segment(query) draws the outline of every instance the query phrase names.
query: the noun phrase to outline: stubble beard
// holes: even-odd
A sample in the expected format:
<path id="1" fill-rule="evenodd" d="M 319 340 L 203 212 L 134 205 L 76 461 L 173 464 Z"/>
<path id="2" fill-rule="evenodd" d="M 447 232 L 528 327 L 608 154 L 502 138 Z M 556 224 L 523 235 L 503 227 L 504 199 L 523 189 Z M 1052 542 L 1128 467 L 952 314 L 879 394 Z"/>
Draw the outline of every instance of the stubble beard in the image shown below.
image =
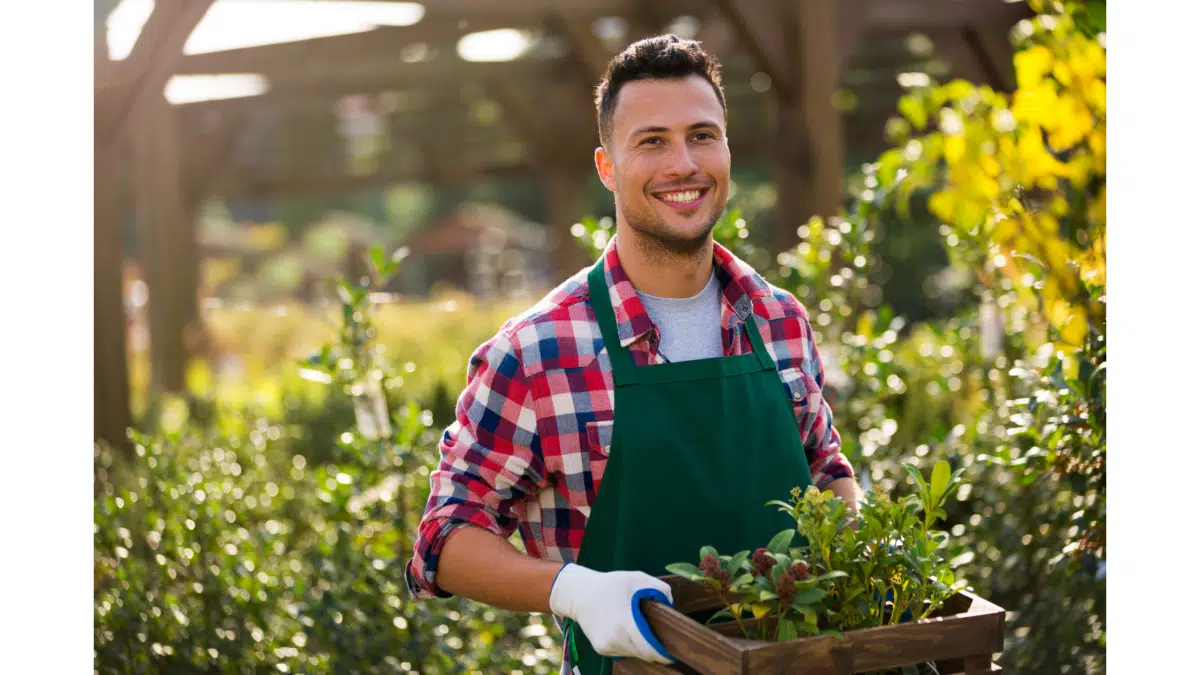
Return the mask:
<path id="1" fill-rule="evenodd" d="M 703 255 L 710 237 L 723 209 L 714 209 L 699 234 L 690 236 L 672 230 L 666 222 L 655 214 L 648 204 L 646 213 L 637 213 L 630 209 L 619 196 L 616 203 L 630 230 L 636 235 L 633 242 L 647 259 L 655 264 L 694 259 Z"/>

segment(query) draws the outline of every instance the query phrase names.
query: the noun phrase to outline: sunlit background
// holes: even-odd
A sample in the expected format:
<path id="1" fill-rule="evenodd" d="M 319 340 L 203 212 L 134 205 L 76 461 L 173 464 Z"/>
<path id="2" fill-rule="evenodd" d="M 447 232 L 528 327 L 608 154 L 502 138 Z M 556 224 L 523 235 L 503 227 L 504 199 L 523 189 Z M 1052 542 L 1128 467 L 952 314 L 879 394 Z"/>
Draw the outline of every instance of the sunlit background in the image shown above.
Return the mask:
<path id="1" fill-rule="evenodd" d="M 544 617 L 515 616 L 460 602 L 411 603 L 397 573 L 423 505 L 440 429 L 451 421 L 470 352 L 513 315 L 592 259 L 613 231 L 613 203 L 591 166 L 596 133 L 592 93 L 610 57 L 634 39 L 668 32 L 699 41 L 722 62 L 733 166 L 731 201 L 717 238 L 804 302 L 818 336 L 837 424 L 865 488 L 908 491 L 901 462 L 947 459 L 971 471 L 946 520 L 955 567 L 978 591 L 1010 610 L 1006 673 L 1103 673 L 1103 387 L 1094 384 L 1103 357 L 1105 74 L 1104 3 L 974 0 L 446 0 L 425 3 L 333 0 L 96 0 L 96 436 L 105 443 L 97 464 L 97 659 L 112 672 L 134 672 L 140 662 L 167 669 L 265 667 L 285 672 L 556 673 L 559 635 Z"/>

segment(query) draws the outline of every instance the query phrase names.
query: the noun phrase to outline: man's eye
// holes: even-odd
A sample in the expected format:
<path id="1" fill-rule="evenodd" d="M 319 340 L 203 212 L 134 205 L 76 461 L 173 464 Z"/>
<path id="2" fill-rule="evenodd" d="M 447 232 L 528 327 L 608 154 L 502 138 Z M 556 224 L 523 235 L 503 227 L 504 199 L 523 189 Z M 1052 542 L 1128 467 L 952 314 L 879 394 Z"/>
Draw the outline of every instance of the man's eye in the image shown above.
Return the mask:
<path id="1" fill-rule="evenodd" d="M 709 132 L 699 132 L 694 137 L 700 140 L 711 140 L 715 138 L 713 134 Z"/>
<path id="2" fill-rule="evenodd" d="M 657 137 L 650 137 L 642 140 L 642 145 L 647 144 L 654 143 L 656 144 L 662 140 Z"/>

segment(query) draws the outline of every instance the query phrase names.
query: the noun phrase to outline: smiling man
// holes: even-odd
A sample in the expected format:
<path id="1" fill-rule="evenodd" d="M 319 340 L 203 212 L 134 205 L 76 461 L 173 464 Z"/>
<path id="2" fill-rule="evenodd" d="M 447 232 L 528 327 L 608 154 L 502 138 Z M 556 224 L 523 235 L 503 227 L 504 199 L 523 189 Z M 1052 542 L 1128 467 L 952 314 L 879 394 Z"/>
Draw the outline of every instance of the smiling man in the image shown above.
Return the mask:
<path id="1" fill-rule="evenodd" d="M 440 465 L 431 477 L 431 493 L 407 574 L 410 591 L 419 598 L 462 596 L 500 608 L 555 614 L 567 632 L 563 671 L 592 675 L 610 672 L 612 656 L 670 664 L 672 658 L 647 627 L 638 602 L 645 598 L 672 603 L 671 589 L 659 579 L 668 563 L 696 560 L 700 546 L 711 545 L 724 552 L 758 548 L 795 522 L 763 505 L 813 483 L 856 505 L 859 492 L 823 395 L 823 370 L 805 310 L 792 295 L 774 286 L 712 239 L 712 229 L 726 206 L 731 176 L 725 105 L 718 64 L 695 43 L 667 35 L 636 42 L 614 57 L 595 94 L 600 139 L 594 159 L 599 178 L 615 197 L 617 233 L 594 266 L 575 275 L 530 309 L 508 321 L 472 355 L 455 422 L 442 435 Z M 517 551 L 506 538 L 519 529 L 525 552 Z"/>

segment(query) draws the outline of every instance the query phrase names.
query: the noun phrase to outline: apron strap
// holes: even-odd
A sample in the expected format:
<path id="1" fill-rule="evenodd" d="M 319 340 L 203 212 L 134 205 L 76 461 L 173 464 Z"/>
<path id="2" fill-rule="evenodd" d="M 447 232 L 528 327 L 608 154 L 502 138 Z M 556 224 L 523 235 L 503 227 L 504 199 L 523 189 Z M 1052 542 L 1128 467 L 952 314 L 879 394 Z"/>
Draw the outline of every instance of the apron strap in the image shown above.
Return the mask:
<path id="1" fill-rule="evenodd" d="M 608 287 L 604 273 L 604 255 L 597 260 L 588 276 L 589 291 L 592 304 L 612 366 L 615 386 L 634 383 L 634 364 L 632 355 L 629 350 L 621 345 Z"/>
<path id="2" fill-rule="evenodd" d="M 744 320 L 743 326 L 748 335 L 754 352 L 758 357 L 760 366 L 765 370 L 776 370 L 777 366 L 772 355 L 768 352 L 763 340 L 759 329 L 754 317 L 753 309 L 750 309 L 748 314 Z"/>
<path id="3" fill-rule="evenodd" d="M 604 276 L 604 257 L 600 256 L 588 275 L 589 292 L 591 300 L 612 365 L 615 385 L 619 386 L 635 382 L 634 363 L 633 358 L 628 349 L 621 345 L 611 302 L 610 290 Z M 762 370 L 775 370 L 777 365 L 765 345 L 751 309 L 743 322 L 743 326 L 747 333 Z"/>

